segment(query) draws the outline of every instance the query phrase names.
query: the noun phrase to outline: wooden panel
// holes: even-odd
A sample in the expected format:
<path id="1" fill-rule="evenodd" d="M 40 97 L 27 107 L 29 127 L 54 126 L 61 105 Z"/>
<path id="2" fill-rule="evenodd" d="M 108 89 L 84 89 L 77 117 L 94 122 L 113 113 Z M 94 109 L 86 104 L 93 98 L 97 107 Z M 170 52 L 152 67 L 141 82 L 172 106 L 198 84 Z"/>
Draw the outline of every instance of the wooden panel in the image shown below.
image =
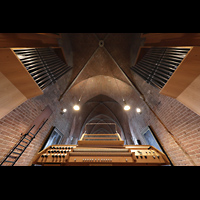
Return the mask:
<path id="1" fill-rule="evenodd" d="M 59 33 L 37 33 L 37 34 L 43 35 L 54 38 L 61 38 L 61 34 Z"/>
<path id="2" fill-rule="evenodd" d="M 0 89 L 1 93 L 0 94 L 0 112 L 1 110 L 0 119 L 22 103 L 28 99 L 43 94 L 42 90 L 39 87 L 35 82 L 24 66 L 22 64 L 11 49 L 7 48 L 1 48 L 0 51 L 0 74 L 1 72 Z"/>
<path id="3" fill-rule="evenodd" d="M 142 37 L 146 38 L 144 46 L 199 46 L 200 44 L 200 33 L 149 33 L 147 34 L 142 34 L 141 38 Z"/>
<path id="4" fill-rule="evenodd" d="M 0 118 L 1 118 L 7 114 L 12 110 L 16 108 L 16 107 L 28 99 L 11 83 L 0 71 Z"/>
<path id="5" fill-rule="evenodd" d="M 0 48 L 5 48 L 24 47 L 58 47 L 58 43 L 57 38 L 48 36 L 49 35 L 34 33 L 0 33 Z"/>
<path id="6" fill-rule="evenodd" d="M 29 99 L 30 98 L 43 94 L 42 90 L 39 87 L 23 65 L 11 49 L 6 48 L 4 49 L 0 49 L 0 70 L 2 74 L 10 80 L 15 87 Z"/>
<path id="7" fill-rule="evenodd" d="M 160 92 L 162 94 L 175 98 L 180 95 L 183 91 L 184 90 L 189 86 L 200 73 L 200 47 L 193 47 L 176 70 L 165 85 Z"/>
<path id="8" fill-rule="evenodd" d="M 122 146 L 124 145 L 124 141 L 118 141 L 120 140 L 116 141 L 86 141 L 82 140 L 84 141 L 79 140 L 78 143 L 79 146 Z"/>
<path id="9" fill-rule="evenodd" d="M 200 115 L 200 75 L 183 91 L 176 99 L 182 103 L 193 111 L 199 115 Z"/>
<path id="10" fill-rule="evenodd" d="M 160 92 L 160 94 L 162 94 L 175 98 L 193 111 L 200 115 L 200 103 L 199 105 L 200 99 L 200 51 L 200 47 L 192 47 L 189 53 L 188 54 L 173 74 L 165 85 Z"/>
<path id="11" fill-rule="evenodd" d="M 135 65 L 141 60 L 151 47 L 140 47 L 139 51 L 138 51 L 136 60 L 134 64 Z"/>
<path id="12" fill-rule="evenodd" d="M 67 62 L 64 56 L 64 53 L 62 48 L 60 47 L 55 47 L 53 48 L 56 54 L 63 62 L 67 64 Z"/>
<path id="13" fill-rule="evenodd" d="M 115 152 L 112 151 L 113 148 L 105 148 L 103 147 L 99 148 L 93 147 L 95 148 L 87 148 L 87 151 L 80 151 L 81 147 L 77 146 L 73 146 L 73 150 L 70 145 L 52 145 L 37 154 L 34 160 L 33 164 L 37 164 L 46 165 L 52 166 L 56 164 L 60 164 L 63 166 L 92 166 L 90 165 L 99 166 L 109 165 L 112 166 L 137 166 L 146 165 L 144 166 L 151 165 L 169 165 L 169 161 L 164 153 L 161 152 L 152 146 L 146 145 L 135 145 L 123 146 L 118 149 L 114 148 Z M 65 150 L 70 148 L 70 150 L 67 151 Z"/>

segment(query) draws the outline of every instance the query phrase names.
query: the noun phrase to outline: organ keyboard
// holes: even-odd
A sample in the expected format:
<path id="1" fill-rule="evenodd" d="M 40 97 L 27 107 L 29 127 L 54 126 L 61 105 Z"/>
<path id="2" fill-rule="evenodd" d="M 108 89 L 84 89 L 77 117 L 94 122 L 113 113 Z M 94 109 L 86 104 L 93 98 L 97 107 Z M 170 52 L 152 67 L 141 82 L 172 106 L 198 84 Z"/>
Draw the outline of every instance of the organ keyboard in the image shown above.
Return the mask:
<path id="1" fill-rule="evenodd" d="M 34 161 L 33 164 L 37 164 L 45 166 L 151 166 L 168 165 L 170 163 L 165 154 L 160 151 L 154 147 L 149 145 L 123 145 L 123 141 L 120 137 L 118 133 L 114 134 L 83 134 L 82 138 L 78 141 L 78 145 L 52 145 L 43 150 L 39 152 Z"/>

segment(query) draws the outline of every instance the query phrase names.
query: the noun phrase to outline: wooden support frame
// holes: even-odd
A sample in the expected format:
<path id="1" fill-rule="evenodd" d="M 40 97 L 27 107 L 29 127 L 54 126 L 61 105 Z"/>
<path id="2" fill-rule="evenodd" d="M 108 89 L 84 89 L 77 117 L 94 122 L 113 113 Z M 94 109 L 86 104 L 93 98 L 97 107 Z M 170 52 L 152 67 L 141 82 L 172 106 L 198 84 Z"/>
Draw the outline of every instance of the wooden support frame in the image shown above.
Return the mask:
<path id="1" fill-rule="evenodd" d="M 43 92 L 29 73 L 26 68 L 17 56 L 14 51 L 14 50 L 19 49 L 30 49 L 26 47 L 17 47 L 15 48 L 0 48 L 0 103 L 0 118 L 4 117 L 7 114 L 21 104 L 26 101 L 26 100 L 43 94 Z M 63 49 L 60 47 L 52 47 L 57 55 L 63 62 L 67 64 L 67 63 L 64 56 Z M 37 47 L 40 48 L 44 48 L 42 47 Z"/>
<path id="2" fill-rule="evenodd" d="M 18 106 L 22 103 L 31 98 L 43 94 L 42 90 L 39 87 L 35 82 L 24 66 L 15 54 L 11 48 L 0 48 L 0 95 L 1 93 L 0 100 L 0 118 L 4 117 L 7 114 Z"/>
<path id="3" fill-rule="evenodd" d="M 200 78 L 200 47 L 198 46 L 177 46 L 176 47 L 185 48 L 190 48 L 189 52 L 187 54 L 180 64 L 169 79 L 165 85 L 160 91 L 160 94 L 166 95 L 176 99 L 194 112 L 200 115 Z M 145 54 L 151 46 L 142 46 L 144 47 L 140 47 L 135 64 L 140 61 Z M 175 47 L 175 46 L 159 46 L 162 47 Z"/>
<path id="4" fill-rule="evenodd" d="M 163 94 L 171 97 L 176 99 L 186 106 L 199 115 L 200 115 L 200 66 L 200 47 L 190 47 L 191 49 L 178 67 L 165 85 L 160 92 L 160 94 Z"/>
<path id="5" fill-rule="evenodd" d="M 144 33 L 146 34 L 141 34 L 141 38 L 145 38 L 144 46 L 152 46 L 156 47 L 160 46 L 199 46 L 200 44 L 200 33 Z"/>

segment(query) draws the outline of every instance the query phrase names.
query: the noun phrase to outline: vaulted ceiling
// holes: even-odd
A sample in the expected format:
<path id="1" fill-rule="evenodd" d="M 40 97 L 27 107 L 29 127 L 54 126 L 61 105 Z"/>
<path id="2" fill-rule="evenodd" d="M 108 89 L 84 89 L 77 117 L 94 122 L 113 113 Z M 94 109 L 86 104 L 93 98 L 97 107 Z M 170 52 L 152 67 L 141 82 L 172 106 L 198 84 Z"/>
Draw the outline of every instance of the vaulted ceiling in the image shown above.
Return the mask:
<path id="1" fill-rule="evenodd" d="M 73 134 L 73 137 L 79 138 L 85 130 L 89 133 L 109 133 L 113 132 L 117 129 L 123 139 L 127 137 L 130 132 L 128 124 L 128 115 L 123 109 L 124 104 L 123 99 L 128 103 L 133 92 L 132 83 L 133 82 L 130 68 L 136 56 L 139 46 L 135 43 L 136 39 L 138 40 L 140 34 L 126 33 L 71 33 L 67 35 L 62 34 L 62 38 L 66 37 L 70 40 L 73 68 L 71 79 L 60 99 L 64 101 L 68 94 L 73 98 L 73 103 L 79 103 L 81 107 L 80 111 L 75 113 L 76 123 L 76 127 Z M 86 126 L 87 123 L 100 123 L 96 125 Z M 116 128 L 111 124 L 105 124 L 108 123 L 116 123 Z"/>

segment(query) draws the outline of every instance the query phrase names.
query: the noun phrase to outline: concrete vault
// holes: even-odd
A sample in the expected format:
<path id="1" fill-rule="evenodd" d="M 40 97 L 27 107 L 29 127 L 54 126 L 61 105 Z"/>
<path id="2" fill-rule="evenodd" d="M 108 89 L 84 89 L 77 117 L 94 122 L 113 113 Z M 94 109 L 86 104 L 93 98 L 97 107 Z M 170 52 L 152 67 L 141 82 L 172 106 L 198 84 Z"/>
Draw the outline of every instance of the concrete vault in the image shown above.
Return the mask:
<path id="1" fill-rule="evenodd" d="M 68 111 L 74 113 L 74 119 L 71 131 L 67 143 L 71 141 L 76 142 L 81 136 L 85 130 L 86 123 L 116 123 L 116 129 L 112 126 L 106 125 L 87 126 L 87 130 L 91 133 L 111 133 L 117 130 L 125 141 L 125 143 L 127 138 L 131 138 L 131 132 L 129 128 L 129 117 L 123 109 L 124 104 L 124 100 L 128 103 L 134 99 L 129 99 L 136 94 L 133 87 L 131 72 L 129 67 L 132 59 L 130 53 L 135 35 L 133 34 L 97 34 L 91 33 L 87 34 L 68 34 L 73 54 L 73 64 L 74 66 L 70 81 L 60 98 L 60 102 L 67 102 L 71 99 Z M 72 106 L 78 103 L 81 108 L 79 112 L 73 112 Z"/>

